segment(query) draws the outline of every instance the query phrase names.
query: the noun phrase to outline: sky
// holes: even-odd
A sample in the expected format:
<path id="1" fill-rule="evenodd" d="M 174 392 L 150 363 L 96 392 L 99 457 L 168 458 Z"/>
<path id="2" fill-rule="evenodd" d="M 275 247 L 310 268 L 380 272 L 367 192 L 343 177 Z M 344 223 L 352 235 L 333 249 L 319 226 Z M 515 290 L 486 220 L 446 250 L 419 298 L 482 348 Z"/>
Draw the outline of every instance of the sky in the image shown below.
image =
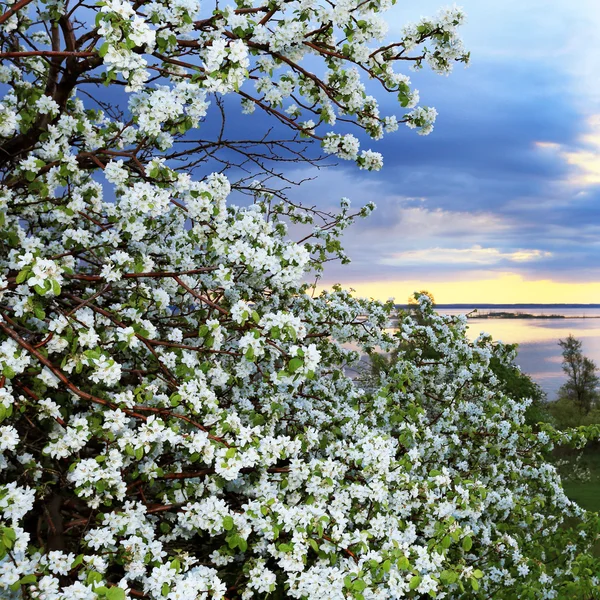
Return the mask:
<path id="1" fill-rule="evenodd" d="M 317 172 L 305 163 L 284 163 L 286 175 L 294 180 L 315 178 L 287 192 L 292 199 L 323 208 L 336 207 L 344 196 L 357 208 L 372 200 L 379 207 L 371 216 L 349 228 L 342 242 L 353 263 L 347 265 L 328 263 L 320 283 L 323 288 L 338 282 L 362 296 L 405 303 L 414 290 L 430 290 L 438 303 L 600 303 L 600 35 L 600 3 L 596 0 L 465 0 L 459 4 L 469 16 L 461 34 L 473 60 L 468 68 L 459 63 L 448 78 L 427 71 L 407 72 L 421 96 L 421 105 L 435 106 L 439 115 L 433 134 L 423 137 L 404 127 L 378 141 L 361 139 L 362 146 L 383 153 L 384 169 L 369 173 L 346 161 Z M 400 0 L 387 14 L 390 41 L 398 39 L 405 23 L 435 14 L 445 4 L 443 0 Z M 260 138 L 274 124 L 268 117 L 240 115 L 237 101 L 226 126 L 236 136 Z M 382 115 L 404 114 L 393 96 L 377 89 Z M 220 118 L 202 123 L 209 137 L 220 128 Z"/>
<path id="2" fill-rule="evenodd" d="M 337 281 L 363 295 L 384 300 L 392 296 L 402 304 L 414 290 L 429 289 L 440 303 L 600 303 L 600 35 L 600 4 L 593 0 L 467 0 L 460 3 L 469 17 L 462 34 L 473 61 L 466 70 L 459 64 L 448 78 L 427 72 L 408 73 L 421 94 L 421 104 L 435 107 L 440 114 L 432 135 L 420 137 L 406 127 L 378 142 L 363 141 L 363 146 L 384 153 L 383 171 L 369 174 L 345 163 L 320 171 L 318 177 L 294 192 L 300 198 L 318 198 L 321 205 L 333 205 L 345 195 L 356 207 L 373 200 L 378 207 L 374 214 L 349 229 L 343 243 L 353 262 L 348 266 L 328 264 L 321 283 L 325 288 Z M 407 21 L 435 13 L 442 4 L 429 0 L 402 1 L 388 15 L 391 39 Z M 378 94 L 383 114 L 394 113 L 394 98 Z M 311 175 L 300 168 L 296 176 Z"/>

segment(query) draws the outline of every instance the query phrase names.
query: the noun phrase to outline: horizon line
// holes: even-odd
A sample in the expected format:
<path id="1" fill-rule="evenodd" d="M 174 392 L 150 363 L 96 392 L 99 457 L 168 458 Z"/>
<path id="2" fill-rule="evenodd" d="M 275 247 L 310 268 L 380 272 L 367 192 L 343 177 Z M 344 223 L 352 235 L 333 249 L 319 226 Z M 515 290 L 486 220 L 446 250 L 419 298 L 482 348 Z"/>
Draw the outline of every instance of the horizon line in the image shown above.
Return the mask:
<path id="1" fill-rule="evenodd" d="M 462 308 L 483 307 L 490 308 L 517 307 L 521 308 L 544 307 L 562 307 L 585 308 L 600 308 L 600 303 L 589 303 L 585 304 L 575 303 L 497 303 L 486 303 L 475 302 L 471 303 L 434 303 L 434 308 Z M 395 307 L 410 307 L 416 305 L 402 304 L 396 303 Z"/>

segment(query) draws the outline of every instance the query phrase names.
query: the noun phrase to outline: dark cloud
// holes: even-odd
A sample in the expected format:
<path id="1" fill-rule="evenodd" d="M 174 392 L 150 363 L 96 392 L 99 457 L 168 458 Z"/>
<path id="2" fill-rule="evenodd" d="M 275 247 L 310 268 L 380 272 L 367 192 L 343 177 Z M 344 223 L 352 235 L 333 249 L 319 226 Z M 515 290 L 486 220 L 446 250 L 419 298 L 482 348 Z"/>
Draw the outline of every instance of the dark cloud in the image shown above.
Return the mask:
<path id="1" fill-rule="evenodd" d="M 461 278 L 475 273 L 516 272 L 528 277 L 588 281 L 600 281 L 600 187 L 569 184 L 574 169 L 559 151 L 547 151 L 536 144 L 542 142 L 556 144 L 557 148 L 578 149 L 581 137 L 588 129 L 581 83 L 573 79 L 598 72 L 585 61 L 577 38 L 564 36 L 565 31 L 585 30 L 585 1 L 578 12 L 563 7 L 560 0 L 547 0 L 541 12 L 515 0 L 494 4 L 465 0 L 465 7 L 472 19 L 464 35 L 473 52 L 473 63 L 467 70 L 459 66 L 448 79 L 425 71 L 410 74 L 424 105 L 435 106 L 440 115 L 433 134 L 422 138 L 404 127 L 376 143 L 361 136 L 361 145 L 384 154 L 385 168 L 376 174 L 357 170 L 356 166 L 342 161 L 334 168 L 316 171 L 303 164 L 275 163 L 276 169 L 297 180 L 315 175 L 318 179 L 288 193 L 295 199 L 332 208 L 342 196 L 350 197 L 355 205 L 374 200 L 379 208 L 372 216 L 349 230 L 344 242 L 355 263 L 347 268 L 329 265 L 327 280 L 351 281 L 412 278 L 426 273 L 432 277 Z M 238 99 L 225 99 L 227 118 L 225 137 L 230 140 L 259 139 L 270 129 L 272 139 L 288 137 L 290 131 L 259 110 L 252 116 L 241 115 Z M 498 260 L 487 263 L 438 261 L 444 249 L 466 250 L 478 247 L 498 250 Z M 213 139 L 222 125 L 215 105 L 198 131 L 204 139 Z M 434 256 L 423 265 L 389 261 L 392 255 L 427 250 Z M 379 97 L 382 115 L 398 113 L 393 97 L 369 86 L 369 92 Z M 505 258 L 518 250 L 538 251 L 552 255 L 520 262 Z M 417 8 L 428 14 L 438 4 L 428 0 Z M 316 158 L 319 146 L 313 145 L 303 151 L 306 158 Z M 199 170 L 198 175 L 220 168 L 212 162 Z M 406 15 L 389 23 L 394 31 Z M 346 130 L 358 135 L 357 129 Z"/>
<path id="2" fill-rule="evenodd" d="M 550 257 L 520 262 L 500 260 L 485 267 L 489 272 L 518 272 L 530 277 L 572 276 L 575 269 L 582 280 L 599 280 L 600 247 L 592 243 L 600 232 L 600 189 L 591 187 L 582 194 L 581 189 L 565 183 L 572 169 L 557 152 L 545 152 L 535 144 L 542 141 L 572 148 L 587 128 L 573 96 L 566 93 L 555 71 L 541 68 L 538 63 L 507 64 L 497 60 L 473 64 L 466 72 L 459 68 L 447 81 L 426 72 L 413 76 L 424 102 L 436 106 L 440 115 L 433 134 L 424 138 L 404 129 L 375 143 L 362 139 L 362 145 L 384 153 L 385 167 L 380 173 L 357 173 L 354 166 L 342 163 L 335 171 L 321 173 L 318 187 L 321 197 L 348 195 L 357 202 L 375 200 L 379 209 L 368 221 L 359 223 L 345 240 L 355 264 L 347 269 L 332 268 L 331 278 L 350 280 L 411 278 L 415 273 L 449 276 L 482 267 L 474 263 L 450 264 L 381 264 L 381 259 L 390 254 L 414 249 L 439 248 L 464 249 L 478 245 L 505 253 L 528 249 L 552 253 Z M 392 112 L 392 105 L 384 100 L 381 112 Z"/>

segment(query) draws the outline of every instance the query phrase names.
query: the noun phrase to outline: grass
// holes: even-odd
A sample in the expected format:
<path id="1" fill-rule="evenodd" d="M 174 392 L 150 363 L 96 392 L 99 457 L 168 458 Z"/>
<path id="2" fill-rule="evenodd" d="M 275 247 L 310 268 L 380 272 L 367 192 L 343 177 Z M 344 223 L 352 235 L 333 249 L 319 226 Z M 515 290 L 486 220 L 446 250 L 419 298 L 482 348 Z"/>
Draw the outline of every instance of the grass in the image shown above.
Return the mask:
<path id="1" fill-rule="evenodd" d="M 591 511 L 600 512 L 600 447 L 595 444 L 591 444 L 584 451 L 579 466 L 589 471 L 590 476 L 589 480 L 581 481 L 577 480 L 571 481 L 567 479 L 563 478 L 563 483 L 565 491 L 570 499 L 574 501 L 587 510 Z"/>
<path id="2" fill-rule="evenodd" d="M 573 482 L 565 481 L 563 486 L 568 497 L 587 510 L 590 511 L 600 512 L 600 481 L 580 482 Z"/>
<path id="3" fill-rule="evenodd" d="M 567 460 L 567 465 L 559 468 L 562 475 L 562 481 L 565 492 L 569 498 L 588 511 L 600 512 L 600 445 L 590 443 L 583 453 L 580 460 L 576 462 L 575 457 L 582 451 L 570 451 L 558 450 L 554 456 L 561 461 Z M 565 475 L 583 469 L 588 471 L 590 477 L 583 480 L 576 479 L 570 480 Z M 600 540 L 597 540 L 591 552 L 593 556 L 600 558 Z M 564 525 L 569 526 L 569 522 Z"/>

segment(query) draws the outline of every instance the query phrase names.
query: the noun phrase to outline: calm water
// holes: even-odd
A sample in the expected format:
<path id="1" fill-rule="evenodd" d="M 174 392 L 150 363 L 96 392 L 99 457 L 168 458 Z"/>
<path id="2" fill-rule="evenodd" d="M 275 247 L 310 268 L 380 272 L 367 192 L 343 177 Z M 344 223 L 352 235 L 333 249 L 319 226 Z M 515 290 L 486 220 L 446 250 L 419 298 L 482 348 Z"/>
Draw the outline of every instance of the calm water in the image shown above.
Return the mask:
<path id="1" fill-rule="evenodd" d="M 549 400 L 555 399 L 557 391 L 565 380 L 561 366 L 562 358 L 558 340 L 566 338 L 570 333 L 582 341 L 584 354 L 592 359 L 600 366 L 600 307 L 578 307 L 529 307 L 523 308 L 479 309 L 480 314 L 501 311 L 549 315 L 556 314 L 563 315 L 569 318 L 545 319 L 469 319 L 469 336 L 475 339 L 482 331 L 492 335 L 493 339 L 507 343 L 518 343 L 519 347 L 517 362 L 523 371 L 529 374 L 546 392 Z M 449 314 L 468 313 L 470 309 L 461 307 L 460 309 L 439 307 L 439 312 Z"/>

